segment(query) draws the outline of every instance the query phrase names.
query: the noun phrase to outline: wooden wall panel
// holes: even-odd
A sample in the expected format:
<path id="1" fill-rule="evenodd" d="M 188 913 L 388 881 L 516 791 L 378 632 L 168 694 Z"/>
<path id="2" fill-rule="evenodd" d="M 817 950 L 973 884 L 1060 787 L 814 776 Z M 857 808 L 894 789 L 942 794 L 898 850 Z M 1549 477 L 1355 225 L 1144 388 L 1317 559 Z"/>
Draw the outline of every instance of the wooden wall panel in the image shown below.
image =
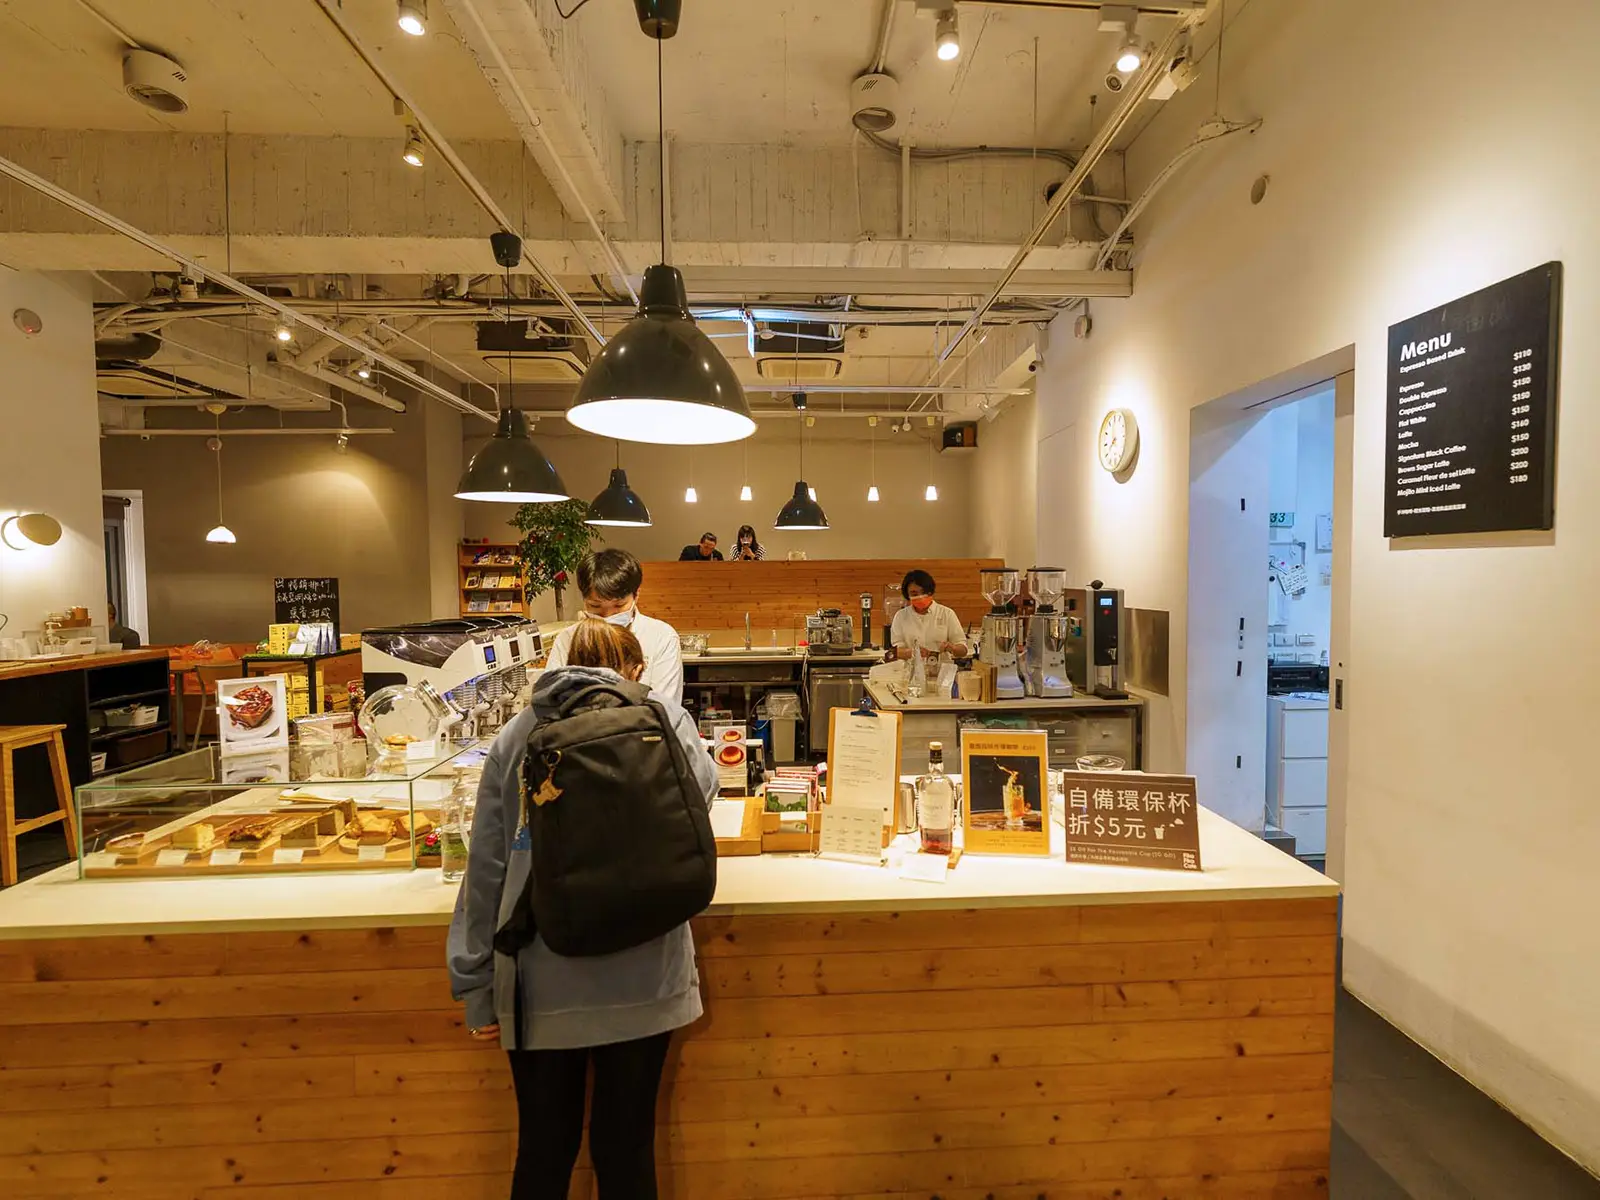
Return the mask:
<path id="1" fill-rule="evenodd" d="M 666 1200 L 979 1200 L 1326 1197 L 1331 1111 L 1334 901 L 1311 900 L 779 917 L 709 917 L 696 924 L 707 1015 L 674 1043 L 661 1104 L 659 1155 Z M 199 935 L 0 943 L 0 1196 L 194 1200 L 484 1200 L 505 1195 L 516 1113 L 503 1054 L 468 1041 L 442 972 L 443 929 Z M 570 1194 L 587 1199 L 593 1185 L 585 1168 Z"/>
<path id="2" fill-rule="evenodd" d="M 837 607 L 846 613 L 859 614 L 859 595 L 865 591 L 873 596 L 875 624 L 882 626 L 884 587 L 898 587 L 905 574 L 915 568 L 925 569 L 936 579 L 938 599 L 955 610 L 965 626 L 972 624 L 990 608 L 979 592 L 979 569 L 1003 565 L 999 559 L 875 560 L 835 560 L 702 563 L 652 562 L 643 564 L 645 576 L 640 609 L 682 631 L 739 629 L 742 637 L 744 614 L 749 611 L 753 627 L 764 634 L 774 627 L 785 633 L 795 627 L 798 618 L 803 633 L 803 616 L 822 607 Z"/>

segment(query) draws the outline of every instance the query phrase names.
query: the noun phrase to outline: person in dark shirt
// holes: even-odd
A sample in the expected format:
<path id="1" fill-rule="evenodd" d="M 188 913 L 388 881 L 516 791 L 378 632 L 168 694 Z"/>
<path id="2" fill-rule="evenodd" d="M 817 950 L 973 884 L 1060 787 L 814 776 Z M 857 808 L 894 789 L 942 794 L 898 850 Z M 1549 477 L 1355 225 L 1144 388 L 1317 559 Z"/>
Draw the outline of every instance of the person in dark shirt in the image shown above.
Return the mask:
<path id="1" fill-rule="evenodd" d="M 697 544 L 686 545 L 681 551 L 679 561 L 722 561 L 724 556 L 717 548 L 717 536 L 711 532 L 707 532 L 702 535 Z"/>
<path id="2" fill-rule="evenodd" d="M 132 629 L 121 624 L 115 604 L 108 604 L 108 641 L 119 644 L 125 650 L 139 649 L 141 645 L 140 635 Z"/>

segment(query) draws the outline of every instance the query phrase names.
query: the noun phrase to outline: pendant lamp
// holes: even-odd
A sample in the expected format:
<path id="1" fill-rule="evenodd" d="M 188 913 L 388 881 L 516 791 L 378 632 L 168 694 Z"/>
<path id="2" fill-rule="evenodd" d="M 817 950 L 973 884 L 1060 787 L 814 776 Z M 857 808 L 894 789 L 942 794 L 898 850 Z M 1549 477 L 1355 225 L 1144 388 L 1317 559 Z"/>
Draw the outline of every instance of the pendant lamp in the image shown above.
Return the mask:
<path id="1" fill-rule="evenodd" d="M 618 439 L 668 445 L 718 444 L 750 437 L 756 428 L 743 387 L 729 363 L 692 319 L 681 274 L 666 263 L 666 191 L 661 56 L 661 41 L 677 32 L 676 15 L 663 12 L 677 6 L 653 0 L 641 0 L 637 5 L 642 29 L 658 41 L 658 135 L 661 148 L 659 190 L 663 261 L 646 269 L 641 287 L 639 308 L 634 318 L 606 343 L 584 373 L 566 415 L 569 422 L 585 431 Z"/>
<path id="2" fill-rule="evenodd" d="M 868 421 L 870 432 L 870 480 L 866 498 L 868 503 L 876 503 L 880 501 L 879 489 L 876 484 L 875 452 L 876 438 L 876 430 L 878 423 L 878 416 L 868 416 Z"/>
<path id="3" fill-rule="evenodd" d="M 218 544 L 236 544 L 237 540 L 236 536 L 226 524 L 223 515 L 223 498 L 221 457 L 222 443 L 220 435 L 220 416 L 226 407 L 219 403 L 209 403 L 205 407 L 214 417 L 216 424 L 216 436 L 208 440 L 208 445 L 215 455 L 218 498 L 218 522 L 205 536 L 206 542 Z"/>
<path id="4" fill-rule="evenodd" d="M 800 432 L 800 480 L 796 483 L 793 496 L 781 509 L 774 524 L 774 529 L 793 530 L 826 530 L 829 526 L 827 517 L 804 478 L 804 426 Z"/>
<path id="5" fill-rule="evenodd" d="M 571 499 L 571 495 L 552 463 L 532 440 L 525 415 L 514 407 L 514 379 L 513 356 L 507 352 L 508 395 L 505 407 L 499 412 L 496 432 L 489 442 L 474 455 L 460 479 L 454 495 L 458 499 L 489 502 L 529 503 L 554 503 Z M 507 322 L 511 319 L 510 261 L 506 258 L 506 280 Z M 514 257 L 520 258 L 520 243 L 518 239 Z"/>
<path id="6" fill-rule="evenodd" d="M 612 469 L 607 487 L 591 502 L 585 523 L 597 526 L 648 527 L 652 525 L 652 519 L 644 502 L 629 486 L 625 471 L 619 466 Z"/>

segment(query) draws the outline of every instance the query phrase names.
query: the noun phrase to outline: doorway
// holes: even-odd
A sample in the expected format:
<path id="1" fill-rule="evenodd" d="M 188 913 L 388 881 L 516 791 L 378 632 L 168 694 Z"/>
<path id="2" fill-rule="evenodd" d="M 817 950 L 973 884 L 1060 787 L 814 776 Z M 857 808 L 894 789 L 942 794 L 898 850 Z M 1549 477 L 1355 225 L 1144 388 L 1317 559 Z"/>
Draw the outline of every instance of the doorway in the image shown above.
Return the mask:
<path id="1" fill-rule="evenodd" d="M 102 492 L 107 594 L 109 602 L 116 607 L 121 623 L 139 633 L 145 645 L 150 643 L 142 489 Z"/>
<path id="2" fill-rule="evenodd" d="M 1349 531 L 1350 420 L 1353 410 L 1353 375 L 1346 370 L 1297 387 L 1311 368 L 1195 409 L 1191 419 L 1187 727 L 1186 760 L 1211 808 L 1322 870 L 1342 868 L 1343 764 L 1342 709 L 1348 580 L 1342 568 L 1350 559 L 1340 540 Z"/>

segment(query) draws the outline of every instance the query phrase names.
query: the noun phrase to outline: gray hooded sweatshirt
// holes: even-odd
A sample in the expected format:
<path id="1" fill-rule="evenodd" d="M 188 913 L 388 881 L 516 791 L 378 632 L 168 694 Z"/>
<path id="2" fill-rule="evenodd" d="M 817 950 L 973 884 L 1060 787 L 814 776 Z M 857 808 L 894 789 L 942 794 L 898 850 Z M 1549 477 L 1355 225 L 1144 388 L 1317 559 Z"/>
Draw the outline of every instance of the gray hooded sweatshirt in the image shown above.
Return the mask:
<path id="1" fill-rule="evenodd" d="M 448 963 L 454 996 L 465 1003 L 468 1027 L 475 1028 L 498 1022 L 505 1048 L 561 1049 L 602 1045 L 656 1035 L 692 1023 L 703 1013 L 692 939 L 687 923 L 648 943 L 612 955 L 568 958 L 555 954 L 538 937 L 513 960 L 493 951 L 493 935 L 524 889 L 531 865 L 528 835 L 521 826 L 519 780 L 528 737 L 538 723 L 551 717 L 563 697 L 590 683 L 621 678 L 604 668 L 566 667 L 545 672 L 534 687 L 532 705 L 499 733 L 487 757 L 479 788 L 466 876 L 457 899 L 448 939 Z M 697 729 L 676 698 L 653 693 L 665 706 L 709 805 L 717 790 L 717 772 L 699 739 Z M 524 1024 L 520 1041 L 512 1042 L 516 975 L 522 979 Z"/>

